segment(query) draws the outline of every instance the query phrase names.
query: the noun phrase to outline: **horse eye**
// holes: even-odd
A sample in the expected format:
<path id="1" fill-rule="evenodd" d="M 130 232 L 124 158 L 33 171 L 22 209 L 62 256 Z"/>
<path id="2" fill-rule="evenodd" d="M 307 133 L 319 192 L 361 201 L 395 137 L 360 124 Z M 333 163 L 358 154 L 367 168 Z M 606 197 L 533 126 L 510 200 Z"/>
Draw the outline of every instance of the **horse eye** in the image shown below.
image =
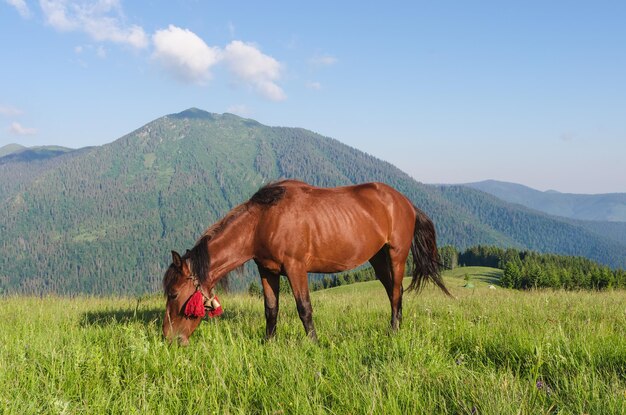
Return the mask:
<path id="1" fill-rule="evenodd" d="M 173 300 L 175 300 L 178 295 L 178 293 L 168 293 L 168 299 Z"/>

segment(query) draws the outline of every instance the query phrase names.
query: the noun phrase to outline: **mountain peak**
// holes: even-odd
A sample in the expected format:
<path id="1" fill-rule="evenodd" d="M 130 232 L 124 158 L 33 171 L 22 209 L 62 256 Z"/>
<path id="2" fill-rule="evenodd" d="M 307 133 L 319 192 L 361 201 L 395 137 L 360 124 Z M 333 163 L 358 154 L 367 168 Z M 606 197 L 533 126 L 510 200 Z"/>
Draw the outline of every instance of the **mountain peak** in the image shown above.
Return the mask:
<path id="1" fill-rule="evenodd" d="M 178 113 L 169 115 L 168 117 L 180 119 L 200 119 L 215 120 L 219 115 L 202 110 L 198 108 L 193 107 Z"/>
<path id="2" fill-rule="evenodd" d="M 256 120 L 245 118 L 235 114 L 226 112 L 222 114 L 213 113 L 197 108 L 193 107 L 179 113 L 167 115 L 166 118 L 169 118 L 183 120 L 198 120 L 213 121 L 236 122 L 242 123 L 249 126 L 257 126 L 262 125 Z"/>

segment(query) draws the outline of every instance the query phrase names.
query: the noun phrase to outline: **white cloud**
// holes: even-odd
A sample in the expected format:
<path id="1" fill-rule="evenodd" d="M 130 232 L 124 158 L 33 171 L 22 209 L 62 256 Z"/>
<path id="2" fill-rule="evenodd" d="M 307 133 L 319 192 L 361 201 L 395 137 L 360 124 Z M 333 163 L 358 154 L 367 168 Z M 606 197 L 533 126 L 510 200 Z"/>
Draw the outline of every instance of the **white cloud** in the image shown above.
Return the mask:
<path id="1" fill-rule="evenodd" d="M 83 32 L 97 42 L 112 42 L 140 49 L 153 45 L 152 59 L 159 63 L 172 75 L 182 81 L 202 85 L 212 78 L 212 67 L 223 62 L 228 71 L 239 83 L 250 86 L 258 93 L 268 99 L 276 101 L 286 100 L 286 94 L 278 84 L 282 76 L 283 65 L 272 57 L 261 52 L 257 46 L 237 40 L 232 41 L 224 48 L 209 45 L 192 31 L 172 25 L 156 31 L 150 38 L 141 26 L 127 24 L 120 0 L 39 0 L 39 4 L 46 23 L 57 31 L 66 32 Z M 81 55 L 93 49 L 97 57 L 106 59 L 107 51 L 103 46 L 94 47 L 90 46 L 74 46 L 75 55 Z M 29 9 L 24 0 L 4 0 L 21 11 Z M 232 38 L 237 30 L 232 22 L 228 22 L 228 29 Z M 325 62 L 334 61 L 333 57 L 323 57 Z M 79 60 L 80 65 L 86 65 L 83 61 Z"/>
<path id="2" fill-rule="evenodd" d="M 310 63 L 314 65 L 315 66 L 329 66 L 333 65 L 338 62 L 338 58 L 328 55 L 322 55 L 320 56 L 316 56 L 310 59 Z"/>
<path id="3" fill-rule="evenodd" d="M 306 83 L 306 87 L 309 89 L 314 90 L 319 90 L 322 88 L 321 83 L 313 81 L 310 81 Z"/>
<path id="4" fill-rule="evenodd" d="M 158 30 L 152 37 L 154 48 L 153 58 L 162 64 L 165 69 L 179 80 L 202 85 L 212 78 L 211 69 L 217 65 L 223 62 L 229 71 L 240 83 L 252 86 L 262 96 L 271 100 L 278 101 L 286 99 L 286 95 L 280 86 L 275 83 L 281 78 L 282 66 L 275 58 L 264 54 L 254 45 L 237 40 L 230 43 L 223 49 L 216 46 L 209 46 L 197 35 L 189 30 L 170 25 L 167 29 Z"/>
<path id="5" fill-rule="evenodd" d="M 276 83 L 280 78 L 282 69 L 282 65 L 274 58 L 264 54 L 252 44 L 245 43 L 237 40 L 228 44 L 224 50 L 224 58 L 231 72 L 241 81 L 252 86 L 262 95 L 270 100 L 279 101 L 286 99 L 286 94 Z"/>
<path id="6" fill-rule="evenodd" d="M 57 30 L 62 31 L 71 31 L 79 29 L 77 19 L 71 19 L 67 17 L 67 5 L 65 1 L 51 0 L 40 0 L 40 6 L 48 24 Z"/>
<path id="7" fill-rule="evenodd" d="M 107 41 L 131 46 L 140 49 L 148 46 L 148 39 L 142 27 L 135 25 L 126 25 L 122 9 L 118 0 L 75 1 L 61 0 L 40 0 L 40 6 L 48 24 L 59 31 L 81 31 L 87 34 L 96 41 Z"/>
<path id="8" fill-rule="evenodd" d="M 21 17 L 25 18 L 29 18 L 31 15 L 30 9 L 24 0 L 5 0 L 8 4 L 16 8 Z"/>
<path id="9" fill-rule="evenodd" d="M 170 25 L 167 29 L 157 31 L 152 37 L 155 49 L 153 57 L 160 62 L 168 71 L 181 80 L 189 82 L 202 84 L 211 78 L 210 69 L 221 59 L 219 47 L 210 47 L 199 37 L 194 33 L 189 30 Z"/>
<path id="10" fill-rule="evenodd" d="M 0 106 L 0 115 L 10 117 L 22 115 L 23 113 L 22 111 L 16 108 L 8 106 Z"/>
<path id="11" fill-rule="evenodd" d="M 19 123 L 17 122 L 13 122 L 9 128 L 9 131 L 14 134 L 22 136 L 27 135 L 33 135 L 37 133 L 37 130 L 33 128 L 28 128 L 23 126 Z"/>

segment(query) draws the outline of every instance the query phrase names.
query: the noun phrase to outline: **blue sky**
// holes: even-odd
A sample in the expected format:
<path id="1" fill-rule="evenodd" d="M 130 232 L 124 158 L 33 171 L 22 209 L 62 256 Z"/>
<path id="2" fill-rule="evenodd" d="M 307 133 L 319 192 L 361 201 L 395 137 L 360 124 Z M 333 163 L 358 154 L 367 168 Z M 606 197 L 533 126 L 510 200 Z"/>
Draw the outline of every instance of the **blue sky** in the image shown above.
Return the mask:
<path id="1" fill-rule="evenodd" d="M 580 193 L 626 192 L 626 2 L 576 1 L 287 2 L 147 1 L 101 0 L 0 0 L 0 144 L 87 146 L 108 143 L 158 117 L 195 106 L 216 113 L 233 112 L 268 125 L 302 127 L 329 136 L 397 165 L 420 181 L 428 183 L 456 183 L 492 179 L 521 183 L 538 189 Z"/>

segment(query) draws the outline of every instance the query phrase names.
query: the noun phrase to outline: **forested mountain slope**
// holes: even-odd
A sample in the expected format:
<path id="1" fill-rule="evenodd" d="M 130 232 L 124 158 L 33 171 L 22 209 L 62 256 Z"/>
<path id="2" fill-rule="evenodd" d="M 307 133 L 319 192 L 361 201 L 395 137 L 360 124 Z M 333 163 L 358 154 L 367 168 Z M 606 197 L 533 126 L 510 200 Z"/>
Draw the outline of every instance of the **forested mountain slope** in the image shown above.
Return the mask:
<path id="1" fill-rule="evenodd" d="M 595 234 L 612 240 L 626 246 L 626 222 L 591 221 L 574 221 L 575 225 L 586 229 Z"/>
<path id="2" fill-rule="evenodd" d="M 553 191 L 542 192 L 519 184 L 491 180 L 466 184 L 464 185 L 493 195 L 505 201 L 518 204 L 553 215 L 582 220 L 603 221 L 615 221 L 626 222 L 626 193 L 594 194 L 593 195 L 564 193 Z"/>
<path id="3" fill-rule="evenodd" d="M 49 147 L 27 148 L 13 152 L 0 158 L 0 201 L 4 201 L 19 192 L 24 191 L 29 184 L 48 171 L 66 162 L 70 159 L 91 150 L 87 147 L 78 150 L 74 150 L 55 146 Z"/>
<path id="4" fill-rule="evenodd" d="M 613 266 L 624 266 L 625 258 L 615 258 L 615 252 L 626 252 L 624 246 L 578 227 L 534 214 L 525 209 L 505 204 L 470 188 L 459 191 L 421 184 L 390 164 L 326 137 L 298 128 L 270 127 L 229 114 L 218 115 L 191 108 L 181 113 L 162 117 L 107 145 L 72 152 L 52 159 L 7 163 L 8 169 L 0 168 L 1 193 L 0 243 L 4 254 L 0 259 L 0 292 L 135 293 L 158 289 L 164 268 L 169 262 L 171 249 L 182 251 L 192 246 L 202 231 L 234 206 L 246 200 L 265 182 L 283 177 L 296 178 L 321 186 L 332 186 L 369 181 L 383 181 L 399 189 L 432 217 L 437 226 L 440 244 L 454 244 L 461 249 L 478 243 L 585 255 Z M 506 227 L 507 217 L 524 225 Z"/>
<path id="5" fill-rule="evenodd" d="M 626 245 L 619 242 L 617 231 L 615 235 L 615 239 L 603 236 L 593 227 L 582 221 L 574 221 L 570 219 L 553 216 L 505 202 L 493 196 L 478 192 L 463 186 L 441 186 L 440 190 L 445 198 L 462 206 L 483 223 L 499 232 L 508 235 L 526 248 L 542 252 L 558 253 L 566 255 L 583 256 L 605 264 L 624 268 L 626 259 Z"/>

